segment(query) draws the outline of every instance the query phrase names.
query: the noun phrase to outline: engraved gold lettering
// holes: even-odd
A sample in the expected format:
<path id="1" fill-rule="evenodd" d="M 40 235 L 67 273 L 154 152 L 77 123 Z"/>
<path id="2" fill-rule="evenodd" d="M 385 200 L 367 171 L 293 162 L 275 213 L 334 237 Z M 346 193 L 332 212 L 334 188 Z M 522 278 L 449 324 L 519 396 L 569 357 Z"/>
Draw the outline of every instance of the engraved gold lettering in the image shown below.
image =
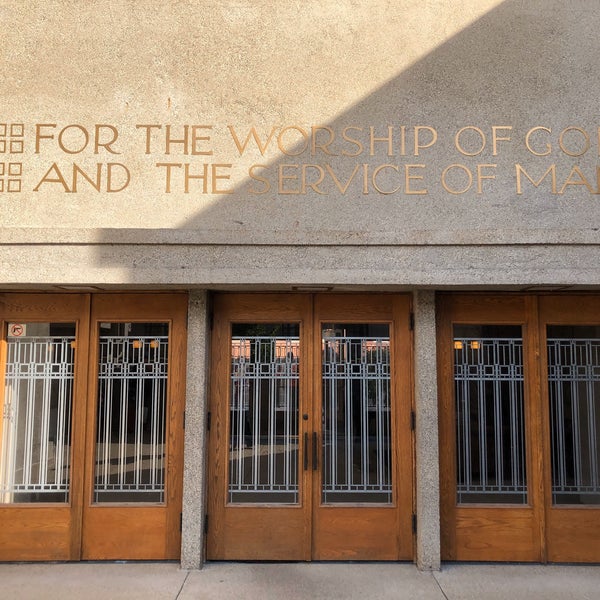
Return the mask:
<path id="1" fill-rule="evenodd" d="M 43 124 L 36 124 L 35 132 L 35 153 L 39 155 L 40 149 L 40 140 L 45 139 L 54 139 L 54 135 L 46 135 L 42 134 L 42 128 L 55 128 L 57 125 L 54 123 L 47 123 Z"/>
<path id="2" fill-rule="evenodd" d="M 98 163 L 96 166 L 96 177 L 95 182 L 86 172 L 81 169 L 78 165 L 74 164 L 73 167 L 72 186 L 71 191 L 74 193 L 78 191 L 78 177 L 81 176 L 85 180 L 89 182 L 96 190 L 96 191 L 100 191 L 101 182 L 102 178 L 102 164 Z"/>
<path id="3" fill-rule="evenodd" d="M 279 175 L 278 182 L 279 180 L 278 191 L 281 194 L 287 194 L 296 195 L 300 194 L 299 189 L 285 189 L 285 181 L 298 181 L 298 176 L 296 173 L 291 175 L 286 174 L 286 170 L 299 168 L 299 164 L 280 164 L 279 167 Z"/>
<path id="4" fill-rule="evenodd" d="M 179 163 L 156 163 L 156 167 L 165 167 L 165 193 L 171 193 L 171 179 L 172 169 L 177 168 L 181 168 L 183 164 Z"/>
<path id="5" fill-rule="evenodd" d="M 106 191 L 110 193 L 119 192 L 125 189 L 129 184 L 131 179 L 131 175 L 129 169 L 124 165 L 120 163 L 107 163 L 107 180 Z M 120 187 L 113 187 L 113 179 L 115 179 L 114 171 L 119 170 L 125 175 L 124 180 Z"/>
<path id="6" fill-rule="evenodd" d="M 311 129 L 311 154 L 315 155 L 318 150 L 322 150 L 324 154 L 332 156 L 337 156 L 337 153 L 329 151 L 329 147 L 333 142 L 336 136 L 334 131 L 331 127 L 323 126 L 313 126 Z M 328 132 L 328 137 L 326 141 L 319 142 L 317 138 L 320 131 Z"/>
<path id="7" fill-rule="evenodd" d="M 272 127 L 267 139 L 263 144 L 254 126 L 249 131 L 244 142 L 240 142 L 236 132 L 232 125 L 228 125 L 231 136 L 237 148 L 239 155 L 242 156 L 245 152 L 251 138 L 252 138 L 263 157 L 277 131 L 277 127 Z"/>
<path id="8" fill-rule="evenodd" d="M 94 149 L 94 154 L 98 154 L 101 147 L 111 154 L 119 154 L 121 153 L 112 149 L 112 146 L 116 141 L 118 137 L 118 132 L 117 128 L 111 125 L 105 124 L 95 124 Z M 108 140 L 100 142 L 101 134 L 104 129 L 113 134 Z"/>
<path id="9" fill-rule="evenodd" d="M 497 178 L 495 174 L 484 174 L 483 169 L 494 169 L 498 166 L 495 164 L 477 164 L 477 193 L 481 194 L 483 190 L 483 180 L 486 179 L 493 179 Z"/>
<path id="10" fill-rule="evenodd" d="M 298 156 L 305 152 L 308 147 L 310 136 L 304 129 L 298 126 L 292 125 L 293 126 L 284 127 L 277 137 L 277 145 L 281 153 L 287 156 Z M 289 132 L 297 132 L 300 136 L 300 141 L 292 142 L 291 147 L 296 149 L 292 151 L 284 145 L 284 137 Z"/>
<path id="11" fill-rule="evenodd" d="M 342 138 L 347 141 L 356 146 L 356 152 L 350 152 L 345 150 L 340 153 L 344 156 L 356 157 L 363 153 L 364 147 L 362 143 L 358 140 L 349 136 L 347 132 L 351 130 L 354 130 L 358 132 L 362 132 L 362 128 L 354 126 L 350 126 L 343 129 L 342 134 Z M 599 132 L 599 138 L 600 136 L 600 130 Z"/>
<path id="12" fill-rule="evenodd" d="M 386 195 L 392 194 L 396 192 L 401 189 L 401 185 L 398 185 L 397 187 L 387 191 L 380 188 L 377 182 L 377 177 L 382 170 L 387 169 L 391 169 L 399 173 L 399 168 L 397 165 L 389 164 L 383 164 L 374 169 L 371 179 L 372 183 L 374 189 L 381 194 Z"/>
<path id="13" fill-rule="evenodd" d="M 415 126 L 414 131 L 414 155 L 419 156 L 421 150 L 429 148 L 435 144 L 437 140 L 438 136 L 437 131 L 433 128 L 429 126 Z M 423 129 L 423 131 L 428 131 L 431 135 L 429 142 L 421 145 L 420 138 L 420 133 Z"/>
<path id="14" fill-rule="evenodd" d="M 212 155 L 214 151 L 207 149 L 201 149 L 198 142 L 210 142 L 211 138 L 210 135 L 200 135 L 199 132 L 206 129 L 212 130 L 212 126 L 208 125 L 192 125 L 191 128 L 191 155 Z"/>
<path id="15" fill-rule="evenodd" d="M 325 176 L 324 169 L 320 165 L 312 164 L 302 164 L 302 180 L 301 193 L 306 195 L 306 188 L 309 187 L 314 191 L 320 194 L 326 194 L 316 186 L 321 184 Z M 307 181 L 307 174 L 309 169 L 316 170 L 318 173 L 318 177 L 316 181 L 310 182 Z"/>
<path id="16" fill-rule="evenodd" d="M 470 189 L 473 182 L 473 176 L 470 170 L 465 166 L 461 164 L 452 164 L 447 167 L 443 170 L 441 178 L 441 182 L 443 187 L 447 192 L 455 195 L 459 195 L 465 193 Z M 452 188 L 448 185 L 447 178 L 450 173 L 456 169 L 466 174 L 467 178 L 467 184 L 464 188 L 460 189 L 456 189 Z"/>
<path id="17" fill-rule="evenodd" d="M 583 155 L 589 150 L 591 146 L 591 142 L 589 134 L 584 130 L 578 127 L 572 126 L 566 128 L 560 133 L 559 138 L 559 146 L 562 152 L 572 157 L 578 157 Z M 571 132 L 576 132 L 580 133 L 583 137 L 583 143 L 582 148 L 578 151 L 572 151 L 566 147 L 565 142 L 565 136 Z"/>
<path id="18" fill-rule="evenodd" d="M 534 187 L 539 187 L 545 178 L 549 175 L 551 176 L 552 191 L 553 195 L 557 193 L 556 165 L 552 164 L 541 177 L 539 180 L 535 181 L 525 170 L 520 164 L 515 164 L 517 184 L 517 194 L 522 194 L 521 175 L 524 175 Z"/>
<path id="19" fill-rule="evenodd" d="M 345 195 L 348 189 L 356 174 L 360 170 L 360 165 L 357 164 L 348 179 L 343 186 L 333 170 L 329 164 L 325 164 L 325 168 L 327 172 L 331 177 L 335 185 L 342 195 Z"/>
<path id="20" fill-rule="evenodd" d="M 552 147 L 550 143 L 546 143 L 545 150 L 544 152 L 538 152 L 534 150 L 531 146 L 530 139 L 534 132 L 540 131 L 544 131 L 550 134 L 552 129 L 540 126 L 538 126 L 533 128 L 528 131 L 525 137 L 525 145 L 528 151 L 532 154 L 536 156 L 546 156 L 550 154 L 552 150 Z"/>
<path id="21" fill-rule="evenodd" d="M 138 124 L 135 129 L 145 129 L 145 154 L 151 154 L 151 142 L 152 138 L 151 134 L 153 129 L 158 129 L 158 130 L 162 129 L 162 125 L 150 124 Z"/>
<path id="22" fill-rule="evenodd" d="M 498 141 L 510 141 L 511 139 L 510 135 L 507 137 L 501 137 L 498 133 L 502 130 L 511 131 L 513 126 L 492 126 L 492 152 L 493 156 L 498 156 Z"/>
<path id="23" fill-rule="evenodd" d="M 368 195 L 369 193 L 369 189 L 368 172 L 369 166 L 366 162 L 362 164 L 363 170 L 363 195 Z"/>
<path id="24" fill-rule="evenodd" d="M 456 133 L 454 141 L 456 149 L 462 154 L 466 156 L 475 156 L 481 154 L 485 148 L 486 144 L 486 137 L 484 133 L 480 128 L 473 126 L 467 126 L 462 128 Z M 461 136 L 466 132 L 475 132 L 479 139 L 479 143 L 480 145 L 478 149 L 471 151 L 465 149 L 462 145 L 461 140 Z"/>
<path id="25" fill-rule="evenodd" d="M 388 133 L 387 137 L 377 137 L 375 134 L 375 129 L 372 125 L 370 128 L 370 156 L 375 156 L 375 143 L 382 142 L 387 144 L 387 156 L 393 156 L 393 127 L 388 125 Z"/>
<path id="26" fill-rule="evenodd" d="M 46 173 L 44 175 L 38 184 L 33 190 L 35 192 L 39 191 L 42 184 L 49 183 L 58 183 L 62 185 L 66 193 L 71 191 L 68 186 L 66 181 L 61 172 L 57 164 L 53 163 Z M 54 178 L 51 177 L 51 174 L 55 174 Z"/>
<path id="27" fill-rule="evenodd" d="M 271 187 L 269 180 L 264 177 L 262 177 L 254 172 L 258 169 L 263 169 L 268 170 L 268 167 L 266 165 L 256 164 L 250 167 L 248 172 L 251 179 L 262 182 L 264 184 L 264 188 L 262 190 L 258 190 L 254 188 L 249 188 L 249 193 L 258 195 L 266 193 L 270 191 Z"/>
<path id="28" fill-rule="evenodd" d="M 590 193 L 595 194 L 595 191 L 582 172 L 578 166 L 574 166 L 568 176 L 563 185 L 558 193 L 561 195 L 564 193 L 567 186 L 581 186 L 581 185 L 585 186 Z"/>
<path id="29" fill-rule="evenodd" d="M 184 192 L 189 194 L 189 186 L 190 180 L 200 180 L 202 183 L 202 193 L 207 193 L 208 187 L 208 164 L 206 163 L 201 164 L 201 173 L 197 174 L 192 174 L 190 171 L 190 163 L 184 163 Z"/>
<path id="30" fill-rule="evenodd" d="M 77 124 L 73 124 L 65 127 L 59 132 L 58 139 L 58 145 L 62 151 L 68 154 L 77 154 L 82 152 L 87 147 L 89 140 L 89 135 L 86 128 Z M 79 141 L 80 146 L 67 148 L 65 144 L 65 134 L 69 143 L 73 144 L 77 143 L 78 134 L 76 132 L 80 133 L 83 139 Z M 70 135 L 73 131 L 74 136 Z"/>
<path id="31" fill-rule="evenodd" d="M 229 194 L 233 192 L 231 188 L 223 189 L 219 188 L 219 180 L 230 180 L 231 177 L 229 173 L 225 174 L 219 173 L 219 170 L 223 169 L 230 170 L 232 167 L 232 163 L 222 164 L 211 163 L 211 192 L 214 194 Z"/>
<path id="32" fill-rule="evenodd" d="M 405 193 L 408 195 L 424 195 L 428 194 L 428 189 L 423 189 L 415 190 L 411 188 L 411 181 L 416 180 L 423 180 L 425 176 L 421 175 L 414 175 L 410 172 L 414 169 L 425 169 L 426 164 L 405 164 Z"/>
<path id="33" fill-rule="evenodd" d="M 182 154 L 188 154 L 188 126 L 186 125 L 183 126 L 183 137 L 178 139 L 171 136 L 172 126 L 170 125 L 166 125 L 165 140 L 165 154 L 170 156 L 171 152 L 171 146 L 176 145 L 182 145 Z"/>

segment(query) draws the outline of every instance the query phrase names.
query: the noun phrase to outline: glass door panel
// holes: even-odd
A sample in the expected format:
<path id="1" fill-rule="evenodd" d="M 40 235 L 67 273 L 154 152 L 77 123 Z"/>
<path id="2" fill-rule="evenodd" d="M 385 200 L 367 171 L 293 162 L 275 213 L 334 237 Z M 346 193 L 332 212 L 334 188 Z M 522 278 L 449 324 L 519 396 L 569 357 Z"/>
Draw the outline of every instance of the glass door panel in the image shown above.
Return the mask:
<path id="1" fill-rule="evenodd" d="M 71 431 L 76 327 L 74 323 L 8 323 L 7 354 L 5 372 L 4 403 L 0 468 L 0 504 L 24 503 L 67 503 L 69 499 L 70 483 Z"/>
<path id="2" fill-rule="evenodd" d="M 164 503 L 165 481 L 165 418 L 166 410 L 169 348 L 169 323 L 118 323 L 100 322 L 98 379 L 95 478 L 93 496 L 93 503 Z"/>
<path id="3" fill-rule="evenodd" d="M 299 500 L 298 471 L 298 397 L 300 354 L 299 324 L 254 324 L 233 324 L 231 340 L 231 357 L 229 465 L 229 503 L 258 503 L 297 504 Z"/>
<path id="4" fill-rule="evenodd" d="M 322 371 L 323 393 L 322 409 L 323 429 L 322 436 L 323 460 L 322 503 L 378 503 L 389 504 L 393 502 L 392 483 L 390 393 L 390 337 L 388 324 L 350 324 L 328 323 L 322 325 Z"/>
<path id="5" fill-rule="evenodd" d="M 456 416 L 457 472 L 456 491 L 458 504 L 527 504 L 527 495 L 524 408 L 523 345 L 520 325 L 455 325 L 453 339 Z"/>
<path id="6" fill-rule="evenodd" d="M 548 373 L 552 467 L 552 501 L 554 505 L 600 505 L 600 326 L 574 326 L 554 325 L 547 328 Z"/>
<path id="7" fill-rule="evenodd" d="M 539 392 L 535 379 L 538 357 L 533 335 L 538 325 L 533 303 L 528 297 L 513 295 L 484 296 L 480 295 L 440 294 L 438 298 L 438 342 L 440 449 L 441 540 L 443 560 L 502 561 L 540 561 L 543 555 L 542 522 L 543 517 L 542 474 L 539 469 L 541 458 L 539 454 L 541 409 L 534 399 Z"/>

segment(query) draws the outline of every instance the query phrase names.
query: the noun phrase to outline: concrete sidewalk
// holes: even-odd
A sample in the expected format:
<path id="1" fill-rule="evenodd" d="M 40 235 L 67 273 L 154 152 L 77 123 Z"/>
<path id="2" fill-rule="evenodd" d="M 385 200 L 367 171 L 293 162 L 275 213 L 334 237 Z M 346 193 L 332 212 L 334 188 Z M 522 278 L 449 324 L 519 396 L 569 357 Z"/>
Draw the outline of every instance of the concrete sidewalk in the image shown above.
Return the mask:
<path id="1" fill-rule="evenodd" d="M 600 596 L 600 566 L 448 564 L 438 573 L 419 572 L 413 564 L 384 563 L 281 563 L 277 564 L 239 563 L 210 563 L 201 571 L 181 571 L 177 563 L 71 563 L 67 564 L 0 564 L 0 598 L 8 600 L 18 599 L 65 600 L 73 599 L 94 600 L 142 599 L 147 600 L 231 599 L 282 600 L 308 599 L 313 600 L 380 600 L 429 599 L 434 600 L 483 599 L 597 600 Z"/>

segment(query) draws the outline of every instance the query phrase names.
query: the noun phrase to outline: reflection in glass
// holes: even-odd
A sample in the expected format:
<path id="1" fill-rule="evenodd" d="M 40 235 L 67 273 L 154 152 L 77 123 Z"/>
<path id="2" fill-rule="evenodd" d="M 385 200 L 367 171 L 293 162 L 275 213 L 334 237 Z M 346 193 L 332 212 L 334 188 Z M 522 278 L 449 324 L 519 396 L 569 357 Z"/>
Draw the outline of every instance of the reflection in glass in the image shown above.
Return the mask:
<path id="1" fill-rule="evenodd" d="M 389 326 L 385 324 L 323 324 L 322 329 L 323 441 L 323 480 L 322 503 L 392 503 L 390 392 L 390 349 Z"/>
<path id="2" fill-rule="evenodd" d="M 298 395 L 299 373 L 299 324 L 236 324 L 232 327 L 231 350 L 230 440 L 229 451 L 229 503 L 269 503 L 292 504 L 298 502 Z"/>
<path id="3" fill-rule="evenodd" d="M 75 342 L 75 324 L 26 323 L 22 324 L 9 324 L 7 347 L 0 470 L 0 503 L 8 504 L 13 503 L 69 502 L 72 400 L 73 390 Z"/>
<path id="4" fill-rule="evenodd" d="M 142 502 L 164 502 L 165 442 L 168 363 L 168 323 L 101 323 L 99 341 L 97 433 L 94 491 L 93 501 L 97 503 Z"/>
<path id="5" fill-rule="evenodd" d="M 457 501 L 462 504 L 479 503 L 502 503 L 527 504 L 526 460 L 524 432 L 523 344 L 520 325 L 455 325 L 454 330 L 454 372 L 456 411 L 457 453 Z"/>
<path id="6" fill-rule="evenodd" d="M 555 505 L 572 504 L 576 505 L 587 504 L 596 505 L 600 503 L 600 326 L 547 326 L 548 373 L 552 464 L 552 498 Z"/>

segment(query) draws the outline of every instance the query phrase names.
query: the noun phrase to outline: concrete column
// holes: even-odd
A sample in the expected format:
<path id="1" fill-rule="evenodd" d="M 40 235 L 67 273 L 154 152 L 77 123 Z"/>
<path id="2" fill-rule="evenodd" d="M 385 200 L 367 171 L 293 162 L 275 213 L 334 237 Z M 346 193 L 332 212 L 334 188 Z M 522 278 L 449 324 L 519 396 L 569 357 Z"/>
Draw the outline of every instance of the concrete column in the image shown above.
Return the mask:
<path id="1" fill-rule="evenodd" d="M 206 426 L 209 340 L 208 309 L 208 296 L 206 291 L 192 291 L 189 296 L 188 315 L 187 367 L 186 388 L 186 416 L 184 462 L 181 569 L 198 569 L 202 567 L 204 542 Z"/>
<path id="2" fill-rule="evenodd" d="M 417 522 L 416 553 L 417 565 L 420 570 L 440 570 L 440 519 L 438 415 L 435 309 L 435 292 L 419 290 L 414 292 L 414 305 L 415 323 L 414 336 L 415 380 L 416 436 L 416 500 Z"/>

